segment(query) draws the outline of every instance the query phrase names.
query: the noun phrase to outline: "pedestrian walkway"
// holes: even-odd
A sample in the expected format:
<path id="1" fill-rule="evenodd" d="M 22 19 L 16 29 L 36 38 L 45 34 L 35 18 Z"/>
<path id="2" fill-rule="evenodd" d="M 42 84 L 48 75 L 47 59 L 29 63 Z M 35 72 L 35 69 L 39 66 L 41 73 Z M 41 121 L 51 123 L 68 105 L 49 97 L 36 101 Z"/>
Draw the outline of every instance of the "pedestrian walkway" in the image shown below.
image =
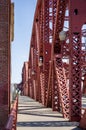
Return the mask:
<path id="1" fill-rule="evenodd" d="M 51 108 L 46 108 L 41 104 L 28 97 L 24 96 L 20 96 L 19 98 L 18 113 L 17 129 L 18 130 L 48 130 L 46 129 L 53 130 L 60 130 L 58 129 L 65 130 L 82 130 L 76 126 L 80 125 L 79 124 L 78 122 L 68 122 L 68 120 L 64 119 L 60 113 L 54 111 L 53 112 Z"/>

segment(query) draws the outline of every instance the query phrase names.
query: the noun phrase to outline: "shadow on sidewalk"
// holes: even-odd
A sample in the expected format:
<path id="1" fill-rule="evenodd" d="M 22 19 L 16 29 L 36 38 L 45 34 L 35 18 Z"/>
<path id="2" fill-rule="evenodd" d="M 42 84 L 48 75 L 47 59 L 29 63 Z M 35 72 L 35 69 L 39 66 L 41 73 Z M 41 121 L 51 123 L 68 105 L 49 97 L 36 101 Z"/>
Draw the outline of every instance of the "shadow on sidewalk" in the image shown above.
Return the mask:
<path id="1" fill-rule="evenodd" d="M 66 127 L 73 126 L 71 127 L 76 126 L 76 127 L 80 124 L 78 122 L 74 122 L 62 121 L 36 121 L 34 122 L 19 122 L 17 123 L 17 127 L 64 127 L 64 126 Z"/>
<path id="2" fill-rule="evenodd" d="M 44 115 L 43 112 L 33 111 L 29 112 L 31 111 L 27 112 L 22 111 L 24 112 L 18 112 L 18 114 L 29 115 L 37 116 L 46 117 L 50 117 L 59 118 L 63 118 L 63 116 L 61 116 L 57 115 L 59 116 L 55 115 L 56 116 L 53 115 L 49 115 L 49 112 L 47 115 L 46 110 Z"/>

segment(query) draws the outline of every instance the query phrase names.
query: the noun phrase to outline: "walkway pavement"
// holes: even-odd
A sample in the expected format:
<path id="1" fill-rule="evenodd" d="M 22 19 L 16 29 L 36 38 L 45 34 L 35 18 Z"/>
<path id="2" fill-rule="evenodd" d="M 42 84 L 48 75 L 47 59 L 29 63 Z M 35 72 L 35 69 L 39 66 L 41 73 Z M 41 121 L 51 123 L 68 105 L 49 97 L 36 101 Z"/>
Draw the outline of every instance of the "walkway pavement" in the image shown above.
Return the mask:
<path id="1" fill-rule="evenodd" d="M 41 104 L 28 97 L 24 96 L 20 96 L 19 99 L 18 114 L 17 130 L 49 130 L 47 129 L 52 130 L 60 130 L 58 129 L 65 130 L 82 130 L 76 126 L 80 125 L 79 124 L 78 122 L 69 122 L 63 118 L 61 114 L 57 112 L 51 110 L 53 109 L 49 108 L 46 108 Z"/>

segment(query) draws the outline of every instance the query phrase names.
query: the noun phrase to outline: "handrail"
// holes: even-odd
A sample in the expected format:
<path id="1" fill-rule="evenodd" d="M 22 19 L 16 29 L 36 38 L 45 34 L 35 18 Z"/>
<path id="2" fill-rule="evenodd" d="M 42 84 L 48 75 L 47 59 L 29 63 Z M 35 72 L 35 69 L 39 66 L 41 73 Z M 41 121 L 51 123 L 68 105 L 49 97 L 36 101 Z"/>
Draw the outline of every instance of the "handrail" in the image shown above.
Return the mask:
<path id="1" fill-rule="evenodd" d="M 17 117 L 18 103 L 18 95 L 15 100 L 10 114 L 6 125 L 4 129 L 2 130 L 16 130 L 16 127 Z"/>

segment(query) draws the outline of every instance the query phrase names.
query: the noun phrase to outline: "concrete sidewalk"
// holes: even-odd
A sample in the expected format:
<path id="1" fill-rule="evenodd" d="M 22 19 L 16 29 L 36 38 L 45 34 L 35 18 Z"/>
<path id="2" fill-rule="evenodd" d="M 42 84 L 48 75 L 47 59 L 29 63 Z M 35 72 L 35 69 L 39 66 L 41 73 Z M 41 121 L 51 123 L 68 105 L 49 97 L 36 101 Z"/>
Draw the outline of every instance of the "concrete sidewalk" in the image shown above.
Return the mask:
<path id="1" fill-rule="evenodd" d="M 69 122 L 65 119 L 64 119 L 60 113 L 54 111 L 53 112 L 51 108 L 46 108 L 41 104 L 28 97 L 24 96 L 20 96 L 19 99 L 18 111 L 18 115 L 17 130 L 45 130 L 49 129 L 56 130 L 58 129 L 59 130 L 59 129 L 64 130 L 82 130 L 76 126 L 80 125 L 79 124 L 78 122 Z"/>

